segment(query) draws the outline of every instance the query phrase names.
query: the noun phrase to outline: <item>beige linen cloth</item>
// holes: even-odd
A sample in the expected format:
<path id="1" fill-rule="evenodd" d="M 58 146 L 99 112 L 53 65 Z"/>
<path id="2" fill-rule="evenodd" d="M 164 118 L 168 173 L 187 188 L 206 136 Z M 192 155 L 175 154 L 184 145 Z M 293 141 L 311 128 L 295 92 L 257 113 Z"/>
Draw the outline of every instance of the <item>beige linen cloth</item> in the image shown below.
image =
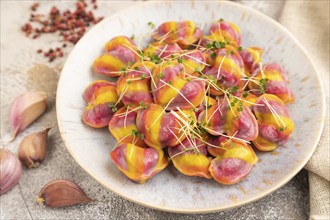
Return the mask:
<path id="1" fill-rule="evenodd" d="M 317 68 L 321 78 L 326 96 L 326 114 L 324 128 L 321 139 L 312 157 L 305 167 L 309 172 L 310 202 L 310 219 L 330 219 L 330 167 L 329 126 L 329 39 L 329 14 L 330 0 L 300 0 L 272 1 L 268 0 L 250 1 L 242 1 L 238 0 L 238 2 L 256 9 L 277 20 L 293 34 L 304 47 Z"/>
<path id="2" fill-rule="evenodd" d="M 329 156 L 330 152 L 329 143 L 329 1 L 286 1 L 283 6 L 282 12 L 278 21 L 285 26 L 290 32 L 294 34 L 301 43 L 307 50 L 310 57 L 316 66 L 321 76 L 326 94 L 326 115 L 323 133 L 315 153 L 305 167 L 309 172 L 310 202 L 310 219 L 330 219 L 330 163 Z"/>
<path id="3" fill-rule="evenodd" d="M 309 172 L 310 202 L 310 219 L 330 219 L 330 165 L 329 128 L 329 42 L 329 14 L 330 0 L 304 0 L 268 1 L 264 0 L 254 1 L 238 1 L 238 2 L 257 9 L 271 17 L 276 19 L 292 33 L 304 47 L 318 70 L 321 77 L 326 96 L 326 114 L 324 128 L 321 139 L 314 154 L 305 167 Z"/>

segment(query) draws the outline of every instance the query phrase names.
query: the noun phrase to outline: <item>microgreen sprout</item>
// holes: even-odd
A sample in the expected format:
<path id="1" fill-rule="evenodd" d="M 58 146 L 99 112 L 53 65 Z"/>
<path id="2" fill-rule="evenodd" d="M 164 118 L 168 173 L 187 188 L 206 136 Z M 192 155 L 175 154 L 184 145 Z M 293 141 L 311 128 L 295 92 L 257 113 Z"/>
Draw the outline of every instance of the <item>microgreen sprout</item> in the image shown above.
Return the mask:
<path id="1" fill-rule="evenodd" d="M 266 78 L 262 78 L 260 81 L 259 85 L 260 89 L 260 91 L 262 94 L 266 93 L 267 81 L 269 80 Z"/>
<path id="2" fill-rule="evenodd" d="M 143 134 L 138 131 L 134 129 L 131 130 L 131 135 L 137 138 L 141 138 L 139 139 L 144 140 L 145 137 L 144 134 Z"/>
<path id="3" fill-rule="evenodd" d="M 244 91 L 242 95 L 244 97 L 242 98 L 246 98 L 249 94 L 249 91 Z"/>
<path id="4" fill-rule="evenodd" d="M 148 26 L 153 29 L 155 26 L 156 25 L 152 22 L 148 22 Z"/>
<path id="5" fill-rule="evenodd" d="M 148 103 L 144 103 L 144 101 L 140 101 L 142 102 L 139 102 L 139 107 L 140 105 L 142 109 L 146 109 L 149 108 L 149 104 Z"/>
<path id="6" fill-rule="evenodd" d="M 158 64 L 162 62 L 161 58 L 157 55 L 155 54 L 153 54 L 152 56 L 151 54 L 150 61 L 156 63 L 154 64 Z"/>

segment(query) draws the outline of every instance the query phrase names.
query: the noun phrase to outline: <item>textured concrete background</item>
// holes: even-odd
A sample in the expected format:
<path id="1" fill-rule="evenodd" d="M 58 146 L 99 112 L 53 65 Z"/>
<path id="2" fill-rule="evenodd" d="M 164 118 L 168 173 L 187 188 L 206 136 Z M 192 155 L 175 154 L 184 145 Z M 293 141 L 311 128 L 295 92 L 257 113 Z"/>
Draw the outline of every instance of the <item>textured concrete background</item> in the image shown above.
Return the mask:
<path id="1" fill-rule="evenodd" d="M 0 205 L 1 219 L 221 219 L 307 219 L 309 215 L 309 197 L 307 173 L 304 169 L 287 184 L 273 193 L 258 201 L 242 207 L 227 211 L 208 214 L 188 215 L 168 213 L 143 207 L 123 199 L 102 186 L 83 171 L 68 153 L 61 139 L 56 125 L 49 133 L 49 146 L 47 152 L 47 158 L 39 168 L 31 170 L 23 169 L 23 174 L 19 184 L 10 191 L 0 197 Z M 60 70 L 65 58 L 58 60 L 50 65 L 43 57 L 35 53 L 36 49 L 60 46 L 53 36 L 42 37 L 37 40 L 27 39 L 20 31 L 20 27 L 29 17 L 29 7 L 32 2 L 28 1 L 1 1 L 1 130 L 1 145 L 5 144 L 9 138 L 8 115 L 10 104 L 17 95 L 24 92 L 38 89 L 46 91 L 49 95 L 49 107 L 46 113 L 30 127 L 16 138 L 14 142 L 5 145 L 15 153 L 23 137 L 35 131 L 40 130 L 49 125 L 56 124 L 55 93 Z M 68 179 L 80 184 L 88 196 L 102 202 L 93 202 L 88 204 L 56 209 L 47 208 L 36 204 L 35 199 L 41 188 L 50 181 L 59 178 Z M 240 3 L 259 9 L 274 19 L 278 18 L 282 3 L 278 1 L 260 2 L 244 1 Z M 107 1 L 99 3 L 100 8 L 95 14 L 108 16 L 137 2 L 131 1 Z M 40 10 L 48 11 L 51 5 L 56 5 L 60 8 L 65 8 L 73 5 L 73 1 L 46 1 L 41 4 Z M 68 53 L 71 48 L 67 48 Z"/>

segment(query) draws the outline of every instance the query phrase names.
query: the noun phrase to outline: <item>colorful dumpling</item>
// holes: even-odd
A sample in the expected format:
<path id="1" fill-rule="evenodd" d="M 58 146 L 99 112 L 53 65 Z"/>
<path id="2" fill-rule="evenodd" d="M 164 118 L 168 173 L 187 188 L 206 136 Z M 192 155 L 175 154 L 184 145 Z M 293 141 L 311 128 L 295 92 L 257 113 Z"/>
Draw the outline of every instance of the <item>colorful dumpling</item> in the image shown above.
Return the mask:
<path id="1" fill-rule="evenodd" d="M 212 24 L 210 28 L 210 36 L 209 38 L 213 40 L 211 41 L 223 41 L 233 43 L 237 46 L 240 46 L 242 37 L 240 29 L 237 25 L 231 22 L 223 21 L 221 18 L 219 21 Z"/>
<path id="2" fill-rule="evenodd" d="M 254 107 L 254 112 L 256 116 L 258 124 L 259 130 L 259 134 L 257 138 L 252 141 L 255 147 L 262 151 L 271 151 L 282 145 L 286 143 L 294 129 L 294 124 L 289 115 L 288 110 L 283 101 L 276 96 L 271 94 L 264 94 L 258 98 L 257 103 Z"/>
<path id="3" fill-rule="evenodd" d="M 116 83 L 107 81 L 105 80 L 96 80 L 88 85 L 88 87 L 84 90 L 83 97 L 86 103 L 93 102 L 94 102 L 96 98 L 100 95 L 104 94 L 107 92 L 111 91 L 116 87 Z M 115 98 L 118 99 L 118 97 Z"/>
<path id="4" fill-rule="evenodd" d="M 225 100 L 218 100 L 215 104 L 209 105 L 211 106 L 201 112 L 198 117 L 198 121 L 199 125 L 203 127 L 207 132 L 213 135 L 218 136 L 223 133 L 225 132 L 226 116 L 227 108 L 227 104 Z"/>
<path id="5" fill-rule="evenodd" d="M 85 100 L 88 104 L 83 113 L 82 119 L 84 123 L 92 127 L 96 128 L 100 128 L 108 126 L 109 122 L 117 108 L 122 106 L 122 103 L 118 101 L 119 98 L 116 92 L 116 83 L 110 82 L 103 80 L 98 80 L 93 82 L 88 86 L 84 92 L 83 96 Z"/>
<path id="6" fill-rule="evenodd" d="M 201 30 L 200 29 L 196 27 L 195 23 L 191 21 L 187 21 L 177 22 L 172 21 L 170 22 L 166 22 L 161 24 L 157 29 L 154 35 L 153 34 L 153 38 L 157 40 L 157 41 L 169 43 L 176 43 L 180 45 L 181 47 L 185 48 L 190 45 L 191 45 L 197 41 L 201 38 L 203 34 Z"/>
<path id="7" fill-rule="evenodd" d="M 121 47 L 132 48 L 132 50 L 136 51 L 137 49 L 137 47 L 134 41 L 128 37 L 126 36 L 118 36 L 113 38 L 108 42 L 106 43 L 105 48 L 106 51 L 109 52 Z"/>
<path id="8" fill-rule="evenodd" d="M 221 134 L 225 133 L 229 136 L 233 136 L 234 139 L 241 139 L 245 141 L 250 141 L 255 139 L 258 135 L 258 125 L 256 120 L 250 109 L 248 107 L 244 106 L 242 101 L 236 98 L 227 99 L 219 100 L 217 104 L 212 106 L 206 110 L 201 113 L 198 118 L 198 123 L 209 133 L 216 136 L 223 135 Z"/>
<path id="9" fill-rule="evenodd" d="M 224 144 L 224 151 L 211 161 L 209 170 L 214 179 L 218 182 L 227 185 L 231 185 L 236 183 L 240 181 L 246 177 L 250 172 L 254 165 L 258 160 L 257 156 L 251 147 L 247 144 L 232 140 L 230 140 Z"/>
<path id="10" fill-rule="evenodd" d="M 257 47 L 250 47 L 246 48 L 239 52 L 244 62 L 246 72 L 246 75 L 250 76 L 257 68 L 259 68 L 262 61 L 262 49 Z"/>
<path id="11" fill-rule="evenodd" d="M 269 64 L 267 65 L 266 65 L 262 68 L 258 68 L 253 74 L 254 79 L 258 81 L 258 85 L 254 81 L 249 83 L 249 88 L 252 89 L 256 89 L 261 91 L 257 94 L 263 93 L 266 93 L 275 95 L 281 99 L 285 104 L 290 103 L 294 101 L 294 97 L 293 93 L 289 87 L 288 86 L 288 79 L 286 74 L 279 64 Z"/>
<path id="12" fill-rule="evenodd" d="M 218 104 L 217 103 L 217 101 L 211 97 L 209 96 L 205 96 L 202 102 L 197 108 L 195 111 L 196 115 L 196 118 L 198 118 L 200 114 L 201 113 L 206 109 L 208 109 L 214 105 Z"/>
<path id="13" fill-rule="evenodd" d="M 229 99 L 230 103 L 227 106 L 226 119 L 226 123 L 224 127 L 227 135 L 235 137 L 246 141 L 250 141 L 256 139 L 258 135 L 258 124 L 256 119 L 249 107 L 246 107 L 241 100 L 240 100 L 235 97 L 233 97 Z"/>
<path id="14" fill-rule="evenodd" d="M 236 48 L 230 46 L 226 46 L 225 48 L 220 49 L 216 51 L 215 62 L 214 66 L 206 71 L 203 71 L 208 78 L 216 81 L 217 86 L 212 85 L 210 90 L 212 95 L 222 95 L 224 90 L 234 87 L 240 88 L 243 87 L 244 83 L 241 79 L 245 76 L 244 69 L 244 63 L 241 57 Z"/>
<path id="15" fill-rule="evenodd" d="M 196 122 L 195 112 L 191 110 L 187 110 L 173 111 L 166 113 L 164 109 L 159 105 L 154 104 L 150 104 L 148 107 L 139 111 L 137 117 L 136 121 L 138 129 L 144 136 L 144 140 L 147 145 L 151 147 L 159 149 L 163 148 L 167 146 L 172 147 L 176 146 L 180 141 L 182 141 L 187 137 L 183 129 L 181 129 L 188 125 L 193 124 Z"/>
<path id="16" fill-rule="evenodd" d="M 126 108 L 125 106 L 121 108 L 115 113 L 110 121 L 108 126 L 109 130 L 116 140 L 121 143 L 129 143 L 142 147 L 146 147 L 146 145 L 144 141 L 144 135 L 141 134 L 138 129 L 136 123 L 137 112 L 135 112 L 133 108 L 127 107 Z"/>
<path id="17" fill-rule="evenodd" d="M 200 140 L 196 139 L 190 139 L 186 138 L 186 139 L 176 146 L 174 147 L 169 147 L 168 150 L 169 155 L 173 163 L 177 170 L 186 175 L 191 176 L 195 176 L 207 178 L 209 179 L 212 178 L 209 169 L 210 163 L 210 159 L 206 156 L 207 154 L 206 146 Z"/>
<path id="18" fill-rule="evenodd" d="M 128 177 L 128 178 L 137 183 L 143 183 L 158 173 L 165 169 L 168 164 L 168 160 L 164 155 L 163 151 L 152 148 L 145 148 L 129 143 L 120 143 L 111 151 L 110 156 L 112 160 L 119 170 Z"/>
<path id="19" fill-rule="evenodd" d="M 122 97 L 122 102 L 126 105 L 138 106 L 142 103 L 153 103 L 153 98 L 151 92 L 151 87 L 150 87 L 152 72 L 155 66 L 155 64 L 151 62 L 147 61 L 140 61 L 131 66 L 130 69 L 121 76 L 119 78 L 117 82 L 117 93 L 119 97 Z"/>
<path id="20" fill-rule="evenodd" d="M 183 64 L 184 68 L 184 72 L 189 75 L 191 75 L 196 72 L 200 72 L 204 69 L 205 65 L 209 65 L 206 62 L 205 56 L 204 55 L 201 51 L 197 50 L 191 50 L 187 52 L 185 52 L 179 57 L 178 61 L 179 61 Z"/>
<path id="21" fill-rule="evenodd" d="M 155 103 L 163 106 L 167 106 L 168 110 L 174 109 L 178 107 L 182 109 L 193 109 L 198 106 L 203 100 L 205 93 L 205 88 L 204 83 L 201 79 L 194 80 L 190 80 L 188 76 L 187 78 L 183 70 L 183 65 L 175 61 L 171 61 L 171 62 L 160 64 L 154 69 L 153 73 L 153 77 L 155 84 L 151 84 L 154 101 Z"/>
<path id="22" fill-rule="evenodd" d="M 251 110 L 252 108 L 256 102 L 258 98 L 258 96 L 249 91 L 243 91 L 242 93 L 241 91 L 240 98 L 244 100 L 243 103 L 243 105 L 250 108 Z"/>
<path id="23" fill-rule="evenodd" d="M 221 19 L 211 24 L 208 35 L 204 35 L 201 29 L 192 21 L 175 22 L 171 21 L 163 23 L 152 32 L 153 41 L 140 50 L 131 37 L 117 36 L 108 41 L 104 47 L 105 53 L 94 61 L 93 68 L 95 72 L 111 77 L 118 77 L 116 82 L 101 80 L 94 81 L 85 90 L 83 96 L 87 106 L 83 112 L 82 119 L 85 124 L 95 128 L 107 127 L 118 142 L 110 153 L 110 158 L 118 169 L 131 180 L 137 183 L 143 183 L 167 167 L 171 160 L 175 168 L 184 175 L 214 179 L 221 184 L 230 185 L 241 181 L 249 174 L 258 159 L 250 144 L 262 151 L 271 151 L 287 142 L 294 129 L 294 124 L 285 105 L 294 101 L 294 96 L 288 85 L 288 77 L 279 64 L 262 65 L 262 49 L 254 46 L 242 49 L 242 37 L 240 29 L 233 23 Z"/>
<path id="24" fill-rule="evenodd" d="M 225 145 L 228 144 L 226 143 L 232 140 L 228 138 L 223 136 L 210 136 L 212 137 L 208 137 L 206 141 L 207 149 L 208 153 L 214 157 L 216 157 L 224 154 L 226 149 Z"/>
<path id="25" fill-rule="evenodd" d="M 115 77 L 120 76 L 123 72 L 122 70 L 126 67 L 131 65 L 135 63 L 139 58 L 138 54 L 138 50 L 134 42 L 128 38 L 124 36 L 120 36 L 114 38 L 107 43 L 105 47 L 107 53 L 99 57 L 94 61 L 93 66 L 95 72 L 106 75 L 111 77 Z"/>

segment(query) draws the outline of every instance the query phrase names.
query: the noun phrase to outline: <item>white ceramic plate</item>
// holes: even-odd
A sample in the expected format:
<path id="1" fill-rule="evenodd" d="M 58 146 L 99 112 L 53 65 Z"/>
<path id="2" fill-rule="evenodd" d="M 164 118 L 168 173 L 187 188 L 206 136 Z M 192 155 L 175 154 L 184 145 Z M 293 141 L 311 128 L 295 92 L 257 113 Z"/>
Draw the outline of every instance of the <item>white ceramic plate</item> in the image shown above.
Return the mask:
<path id="1" fill-rule="evenodd" d="M 325 108 L 323 92 L 318 74 L 303 48 L 288 31 L 271 19 L 257 11 L 235 3 L 225 2 L 149 2 L 125 10 L 102 21 L 84 36 L 75 47 L 67 60 L 62 72 L 57 91 L 57 117 L 61 134 L 67 148 L 79 165 L 98 181 L 106 187 L 125 198 L 145 206 L 173 212 L 196 213 L 218 211 L 243 205 L 261 198 L 285 184 L 302 169 L 312 154 L 318 142 L 322 130 Z M 100 55 L 106 42 L 117 35 L 135 35 L 137 39 L 149 32 L 151 28 L 146 24 L 150 21 L 157 25 L 170 20 L 192 20 L 200 26 L 203 23 L 208 24 L 220 18 L 234 22 L 240 27 L 243 35 L 243 46 L 249 46 L 256 45 L 264 49 L 264 63 L 277 62 L 287 70 L 290 81 L 290 87 L 296 95 L 296 102 L 288 107 L 295 124 L 296 128 L 289 142 L 284 146 L 271 153 L 265 153 L 257 152 L 260 159 L 248 177 L 238 184 L 231 186 L 221 185 L 212 180 L 185 176 L 180 174 L 172 167 L 168 168 L 144 184 L 139 185 L 130 181 L 114 166 L 109 157 L 109 153 L 115 143 L 107 129 L 93 129 L 83 124 L 81 120 L 82 112 L 86 105 L 82 97 L 84 89 L 94 80 L 104 78 L 92 72 L 91 67 L 94 59 Z"/>

